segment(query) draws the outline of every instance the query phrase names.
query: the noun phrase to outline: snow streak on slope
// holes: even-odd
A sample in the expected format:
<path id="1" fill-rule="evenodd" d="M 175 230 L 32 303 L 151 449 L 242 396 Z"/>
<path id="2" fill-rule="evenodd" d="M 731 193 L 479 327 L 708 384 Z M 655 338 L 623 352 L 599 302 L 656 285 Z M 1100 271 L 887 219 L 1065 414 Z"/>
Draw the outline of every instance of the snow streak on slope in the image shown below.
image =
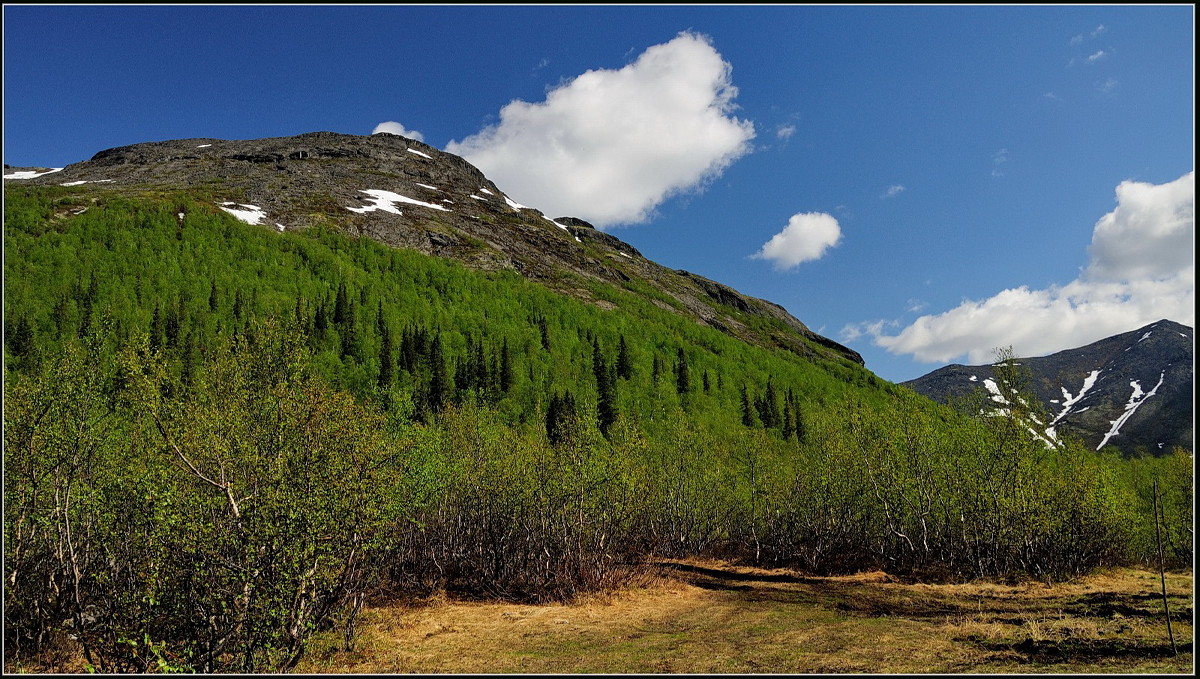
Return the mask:
<path id="1" fill-rule="evenodd" d="M 1097 447 L 1098 451 L 1113 437 L 1119 435 L 1119 430 L 1136 411 L 1139 406 L 1156 393 L 1163 382 L 1165 371 L 1163 371 L 1157 384 L 1147 393 L 1143 393 L 1139 382 L 1135 380 L 1130 382 L 1133 392 L 1128 402 L 1125 406 L 1125 411 L 1116 421 L 1111 421 L 1112 427 Z"/>
<path id="2" fill-rule="evenodd" d="M 346 207 L 350 211 L 358 213 L 365 213 L 377 210 L 381 210 L 398 215 L 402 214 L 396 205 L 401 203 L 412 204 L 447 212 L 451 210 L 442 206 L 413 199 L 385 190 L 369 189 L 359 191 L 373 197 L 367 201 L 373 204 L 362 207 Z"/>
<path id="3" fill-rule="evenodd" d="M 1077 395 L 1073 396 L 1065 387 L 1061 387 L 1062 393 L 1064 397 L 1062 404 L 1062 409 L 1054 419 L 1051 424 L 1055 424 L 1072 411 L 1072 407 L 1081 400 L 1084 396 L 1094 385 L 1101 371 L 1102 370 L 1093 370 L 1085 379 L 1081 389 Z"/>
<path id="4" fill-rule="evenodd" d="M 40 172 L 34 170 L 26 170 L 14 172 L 9 174 L 3 175 L 3 179 L 30 179 L 38 177 L 63 170 L 65 168 L 55 168 Z"/>

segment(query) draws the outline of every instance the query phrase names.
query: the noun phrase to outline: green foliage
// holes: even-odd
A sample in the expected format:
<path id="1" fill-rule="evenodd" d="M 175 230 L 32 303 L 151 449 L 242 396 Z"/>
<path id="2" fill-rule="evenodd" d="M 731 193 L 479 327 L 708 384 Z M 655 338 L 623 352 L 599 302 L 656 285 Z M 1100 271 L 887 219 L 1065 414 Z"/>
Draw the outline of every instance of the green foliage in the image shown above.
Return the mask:
<path id="1" fill-rule="evenodd" d="M 242 224 L 210 204 L 179 196 L 135 200 L 114 194 L 25 187 L 6 189 L 5 496 L 6 642 L 18 655 L 36 653 L 68 630 L 100 671 L 280 671 L 295 665 L 313 631 L 339 625 L 351 643 L 356 613 L 377 586 L 402 593 L 442 588 L 521 600 L 560 599 L 612 585 L 620 563 L 654 556 L 711 553 L 824 573 L 873 568 L 951 578 L 1024 573 L 1055 577 L 1154 557 L 1151 486 L 1158 480 L 1167 554 L 1175 566 L 1191 565 L 1193 486 L 1190 454 L 1128 459 L 1096 454 L 1070 442 L 1054 448 L 1028 436 L 1017 408 L 1004 417 L 968 417 L 886 384 L 850 362 L 803 359 L 791 351 L 750 346 L 664 309 L 636 281 L 620 288 L 586 283 L 593 296 L 617 306 L 611 311 L 557 294 L 508 272 L 486 273 L 321 228 L 282 233 Z M 1004 382 L 1020 404 L 1020 375 Z"/>

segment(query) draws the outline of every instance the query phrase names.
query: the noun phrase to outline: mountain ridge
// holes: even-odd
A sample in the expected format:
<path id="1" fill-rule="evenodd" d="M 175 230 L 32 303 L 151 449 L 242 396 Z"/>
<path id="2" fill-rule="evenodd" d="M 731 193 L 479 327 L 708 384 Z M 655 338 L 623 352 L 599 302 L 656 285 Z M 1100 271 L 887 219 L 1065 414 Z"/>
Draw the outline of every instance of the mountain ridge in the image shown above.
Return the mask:
<path id="1" fill-rule="evenodd" d="M 98 151 L 88 160 L 68 165 L 55 173 L 19 179 L 24 183 L 75 186 L 94 183 L 112 191 L 189 189 L 204 194 L 217 206 L 246 221 L 285 230 L 301 229 L 331 222 L 351 234 L 453 260 L 479 270 L 509 269 L 561 292 L 604 307 L 586 290 L 589 279 L 639 291 L 657 305 L 691 317 L 725 333 L 760 346 L 779 346 L 803 356 L 843 359 L 865 366 L 858 352 L 816 333 L 778 304 L 746 295 L 696 273 L 671 269 L 644 258 L 637 249 L 575 217 L 552 218 L 514 201 L 467 160 L 412 139 L 387 133 L 363 136 L 321 131 L 292 136 L 247 140 L 196 138 L 137 143 Z"/>
<path id="2" fill-rule="evenodd" d="M 1140 328 L 1046 356 L 1017 359 L 1030 372 L 1030 387 L 1051 419 L 1044 424 L 1055 434 L 1076 435 L 1096 451 L 1110 445 L 1130 454 L 1141 448 L 1159 454 L 1177 446 L 1190 450 L 1194 449 L 1193 400 L 1194 370 L 1194 329 L 1164 318 Z M 996 365 L 971 366 L 952 364 L 900 384 L 945 404 L 983 387 L 995 394 Z"/>

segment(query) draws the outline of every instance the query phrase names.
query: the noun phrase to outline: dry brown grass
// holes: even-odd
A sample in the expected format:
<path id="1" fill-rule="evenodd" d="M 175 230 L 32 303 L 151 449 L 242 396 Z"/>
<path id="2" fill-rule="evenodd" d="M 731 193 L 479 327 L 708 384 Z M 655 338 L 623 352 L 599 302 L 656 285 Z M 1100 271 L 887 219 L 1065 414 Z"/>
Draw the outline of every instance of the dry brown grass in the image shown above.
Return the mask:
<path id="1" fill-rule="evenodd" d="M 340 649 L 340 634 L 320 635 L 297 671 L 305 673 L 1167 673 L 1192 674 L 1193 574 L 1167 574 L 1178 655 L 1172 655 L 1164 624 L 1157 572 L 1117 569 L 1063 583 L 1034 582 L 908 583 L 880 571 L 828 577 L 809 576 L 782 569 L 761 569 L 705 560 L 670 560 L 635 575 L 624 589 L 567 604 L 535 605 L 459 600 L 442 595 L 423 600 L 381 601 L 365 609 L 354 650 Z M 50 664 L 27 663 L 6 671 L 81 672 L 84 666 L 64 646 Z"/>
<path id="2" fill-rule="evenodd" d="M 521 605 L 440 599 L 413 605 L 381 605 L 366 610 L 362 636 L 354 651 L 338 650 L 331 639 L 317 646 L 298 670 L 305 672 L 350 673 L 930 673 L 1099 672 L 1122 673 L 1190 673 L 1192 666 L 1192 574 L 1172 574 L 1169 579 L 1175 634 L 1181 653 L 1172 657 L 1161 612 L 1157 575 L 1138 570 L 1116 570 L 1066 583 L 1022 583 L 906 584 L 881 571 L 834 577 L 807 577 L 790 571 L 750 568 L 713 561 L 664 561 L 656 573 L 619 592 L 566 605 Z"/>

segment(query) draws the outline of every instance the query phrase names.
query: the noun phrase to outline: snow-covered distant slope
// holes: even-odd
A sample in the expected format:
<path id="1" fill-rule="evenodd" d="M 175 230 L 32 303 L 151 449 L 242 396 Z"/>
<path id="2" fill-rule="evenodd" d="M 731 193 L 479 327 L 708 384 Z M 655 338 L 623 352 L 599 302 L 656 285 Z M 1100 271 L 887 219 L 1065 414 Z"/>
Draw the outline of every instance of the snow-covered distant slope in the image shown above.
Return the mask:
<path id="1" fill-rule="evenodd" d="M 1019 359 L 1032 375 L 1032 388 L 1049 415 L 1052 434 L 1077 436 L 1092 448 L 1115 447 L 1129 454 L 1141 448 L 1153 453 L 1164 453 L 1176 446 L 1194 450 L 1194 368 L 1194 329 L 1168 320 L 1162 320 L 1142 328 L 1048 356 Z M 903 384 L 942 403 L 969 393 L 996 379 L 993 366 L 950 365 Z"/>

